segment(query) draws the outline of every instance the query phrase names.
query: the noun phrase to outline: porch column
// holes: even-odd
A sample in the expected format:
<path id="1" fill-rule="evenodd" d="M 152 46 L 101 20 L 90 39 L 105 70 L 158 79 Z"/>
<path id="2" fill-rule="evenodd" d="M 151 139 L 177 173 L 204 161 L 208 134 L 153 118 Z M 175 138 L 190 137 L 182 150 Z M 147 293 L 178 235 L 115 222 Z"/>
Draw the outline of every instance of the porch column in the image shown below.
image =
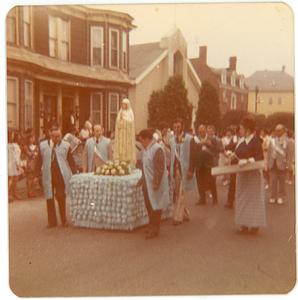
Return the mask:
<path id="1" fill-rule="evenodd" d="M 63 86 L 59 85 L 57 87 L 57 119 L 59 126 L 62 127 L 62 87 Z M 61 129 L 63 128 L 59 128 Z"/>
<path id="2" fill-rule="evenodd" d="M 80 126 L 79 121 L 80 117 L 79 114 L 80 116 L 79 105 L 79 94 L 78 87 L 76 87 L 75 90 L 75 97 L 74 110 L 76 114 L 76 123 L 75 125 L 78 130 L 80 129 L 79 126 Z M 78 111 L 78 116 L 77 114 Z"/>

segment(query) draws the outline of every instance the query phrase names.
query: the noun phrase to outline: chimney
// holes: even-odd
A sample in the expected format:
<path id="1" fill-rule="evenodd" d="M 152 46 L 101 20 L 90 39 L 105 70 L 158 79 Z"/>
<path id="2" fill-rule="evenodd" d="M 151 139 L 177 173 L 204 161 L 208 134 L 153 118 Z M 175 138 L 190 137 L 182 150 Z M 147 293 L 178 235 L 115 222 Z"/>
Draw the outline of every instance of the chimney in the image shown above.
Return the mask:
<path id="1" fill-rule="evenodd" d="M 207 46 L 200 46 L 199 51 L 199 57 L 206 65 L 207 63 Z"/>
<path id="2" fill-rule="evenodd" d="M 237 58 L 236 56 L 232 56 L 231 58 L 230 56 L 230 63 L 229 70 L 232 71 L 236 71 L 236 64 Z"/>
<path id="3" fill-rule="evenodd" d="M 282 72 L 285 72 L 285 66 L 282 66 Z"/>

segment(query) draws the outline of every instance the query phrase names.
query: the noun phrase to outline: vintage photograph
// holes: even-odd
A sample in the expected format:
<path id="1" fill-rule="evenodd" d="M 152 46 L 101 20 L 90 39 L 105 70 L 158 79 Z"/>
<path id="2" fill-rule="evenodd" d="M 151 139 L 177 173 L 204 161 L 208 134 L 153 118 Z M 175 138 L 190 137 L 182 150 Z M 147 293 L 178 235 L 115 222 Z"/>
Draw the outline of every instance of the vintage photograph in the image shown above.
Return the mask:
<path id="1" fill-rule="evenodd" d="M 3 108 L 4 130 L 2 142 L 7 163 L 2 174 L 5 208 L 7 212 L 7 278 L 4 286 L 9 297 L 41 298 L 48 297 L 241 296 L 271 295 L 288 297 L 296 288 L 295 121 L 295 51 L 294 8 L 290 2 L 142 3 L 111 4 L 102 2 L 55 4 L 49 2 L 33 3 L 23 1 L 7 8 L 3 22 L 6 29 L 3 57 L 6 70 L 4 79 L 5 97 Z"/>

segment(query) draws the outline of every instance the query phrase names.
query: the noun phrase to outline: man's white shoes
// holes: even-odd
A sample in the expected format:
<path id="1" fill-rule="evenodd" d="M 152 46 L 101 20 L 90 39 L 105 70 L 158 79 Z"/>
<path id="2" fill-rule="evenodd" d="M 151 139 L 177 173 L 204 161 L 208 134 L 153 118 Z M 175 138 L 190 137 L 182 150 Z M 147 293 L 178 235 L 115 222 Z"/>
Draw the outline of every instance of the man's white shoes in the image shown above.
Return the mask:
<path id="1" fill-rule="evenodd" d="M 277 204 L 283 204 L 284 202 L 282 198 L 280 196 L 277 200 L 276 202 L 276 199 L 272 198 L 269 200 L 269 203 L 273 204 L 277 202 Z"/>

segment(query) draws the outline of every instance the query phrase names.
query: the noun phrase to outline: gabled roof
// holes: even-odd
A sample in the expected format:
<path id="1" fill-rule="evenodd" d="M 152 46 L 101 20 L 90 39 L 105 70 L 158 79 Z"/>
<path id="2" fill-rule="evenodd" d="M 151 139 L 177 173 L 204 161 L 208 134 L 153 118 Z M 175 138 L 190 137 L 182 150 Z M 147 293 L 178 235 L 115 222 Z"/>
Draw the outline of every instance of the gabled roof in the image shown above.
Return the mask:
<path id="1" fill-rule="evenodd" d="M 288 91 L 289 92 L 294 92 L 294 81 L 293 77 L 292 77 L 283 71 L 270 71 L 267 70 L 263 71 L 257 71 L 250 77 L 245 80 L 245 84 L 249 89 L 250 90 L 255 90 L 256 86 L 258 86 L 259 91 L 276 92 Z"/>
<path id="2" fill-rule="evenodd" d="M 218 87 L 222 87 L 234 89 L 241 89 L 243 92 L 243 88 L 239 87 L 239 79 L 243 79 L 245 77 L 244 76 L 236 73 L 236 71 L 232 71 L 228 68 L 220 68 L 218 69 L 210 67 L 204 62 L 204 60 L 199 57 L 200 58 L 196 58 L 190 59 L 190 61 L 198 75 L 198 77 L 203 81 L 206 77 L 214 86 Z M 236 80 L 236 86 L 232 86 L 229 81 L 228 79 L 225 84 L 221 82 L 221 73 L 225 73 L 227 77 L 228 78 L 232 76 L 232 74 L 235 76 Z M 245 87 L 244 87 L 245 90 L 247 88 Z"/>
<path id="3" fill-rule="evenodd" d="M 187 67 L 188 73 L 190 76 L 194 81 L 194 82 L 198 89 L 200 89 L 202 85 L 202 83 L 199 77 L 190 60 L 191 59 L 187 59 L 187 63 L 188 69 Z"/>
<path id="4" fill-rule="evenodd" d="M 217 79 L 216 77 L 209 66 L 200 58 L 193 58 L 189 60 L 197 74 L 200 80 L 202 81 L 206 78 L 209 78 L 209 81 L 217 88 L 219 87 L 220 83 Z"/>
<path id="5" fill-rule="evenodd" d="M 164 58 L 169 50 L 160 48 L 160 42 L 154 42 L 156 43 L 151 43 L 135 45 L 130 45 L 129 50 L 129 75 L 132 80 L 136 80 L 150 69 L 150 67 L 156 64 Z"/>

